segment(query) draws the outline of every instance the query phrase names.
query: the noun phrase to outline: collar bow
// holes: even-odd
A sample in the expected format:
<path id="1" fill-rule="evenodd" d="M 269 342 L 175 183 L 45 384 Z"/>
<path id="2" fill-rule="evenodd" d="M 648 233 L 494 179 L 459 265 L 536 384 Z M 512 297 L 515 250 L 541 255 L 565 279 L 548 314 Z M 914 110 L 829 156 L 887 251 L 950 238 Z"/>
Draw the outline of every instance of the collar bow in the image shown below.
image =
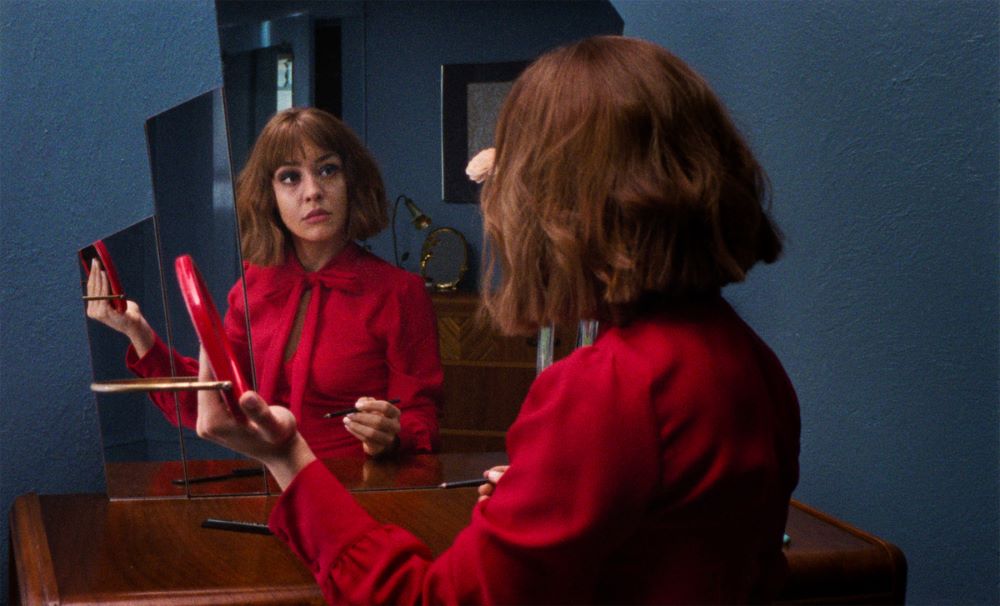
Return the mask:
<path id="1" fill-rule="evenodd" d="M 306 272 L 299 267 L 286 266 L 266 268 L 268 277 L 261 286 L 261 292 L 265 298 L 275 300 L 283 300 L 297 290 L 310 291 L 317 287 L 327 290 L 337 291 L 349 295 L 358 295 L 363 291 L 360 279 L 354 273 L 328 268 L 315 272 Z"/>
<path id="2" fill-rule="evenodd" d="M 305 281 L 309 289 L 319 286 L 333 290 L 337 290 L 346 294 L 356 295 L 360 293 L 360 286 L 358 278 L 354 275 L 349 273 L 327 269 L 314 272 L 302 272 L 301 276 Z"/>

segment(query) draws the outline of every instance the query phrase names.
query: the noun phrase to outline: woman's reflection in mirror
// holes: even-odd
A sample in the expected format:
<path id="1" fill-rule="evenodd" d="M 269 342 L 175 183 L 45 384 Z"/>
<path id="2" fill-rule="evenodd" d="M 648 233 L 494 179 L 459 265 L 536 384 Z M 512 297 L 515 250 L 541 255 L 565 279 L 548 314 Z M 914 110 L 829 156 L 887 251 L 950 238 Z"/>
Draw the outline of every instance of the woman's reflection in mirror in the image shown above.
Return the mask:
<path id="1" fill-rule="evenodd" d="M 259 392 L 269 401 L 289 408 L 310 447 L 321 457 L 436 452 L 439 442 L 437 422 L 443 382 L 433 309 L 422 279 L 379 259 L 354 242 L 376 235 L 388 225 L 388 207 L 378 166 L 355 134 L 336 117 L 315 108 L 294 108 L 277 113 L 263 129 L 237 182 L 236 193 L 251 334 L 246 331 L 242 285 L 237 283 L 229 293 L 224 327 L 245 372 L 249 373 L 251 339 Z M 105 301 L 88 303 L 88 315 L 124 333 L 132 341 L 126 356 L 129 369 L 141 376 L 164 376 L 170 374 L 170 356 L 181 375 L 197 375 L 198 360 L 169 351 L 131 301 L 125 314 L 116 314 Z M 194 393 L 182 393 L 180 423 L 195 427 L 197 400 Z M 178 422 L 172 395 L 152 393 L 151 397 L 171 422 Z M 92 271 L 87 294 L 100 294 L 108 288 L 102 271 Z M 339 418 L 323 418 L 327 412 L 353 406 L 359 411 Z"/>

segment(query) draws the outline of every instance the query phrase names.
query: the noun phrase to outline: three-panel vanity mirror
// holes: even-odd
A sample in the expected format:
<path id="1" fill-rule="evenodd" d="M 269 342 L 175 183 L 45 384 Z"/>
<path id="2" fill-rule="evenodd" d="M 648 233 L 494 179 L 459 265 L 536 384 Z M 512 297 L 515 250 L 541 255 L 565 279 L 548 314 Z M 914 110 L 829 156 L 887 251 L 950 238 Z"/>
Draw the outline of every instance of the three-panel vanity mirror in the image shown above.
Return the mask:
<path id="1" fill-rule="evenodd" d="M 182 254 L 194 259 L 220 315 L 225 316 L 230 297 L 244 297 L 238 226 L 234 204 L 234 174 L 241 168 L 260 129 L 274 112 L 293 105 L 315 105 L 337 114 L 370 145 L 384 145 L 384 134 L 370 127 L 371 109 L 390 96 L 401 95 L 419 106 L 418 94 L 431 101 L 419 123 L 432 123 L 441 116 L 440 77 L 442 63 L 528 60 L 544 49 L 588 35 L 620 31 L 620 19 L 604 0 L 574 3 L 572 12 L 547 2 L 502 2 L 382 3 L 359 0 L 323 1 L 217 0 L 217 10 L 225 89 L 213 89 L 148 119 L 146 126 L 155 215 L 81 248 L 79 264 L 84 295 L 93 258 L 114 277 L 100 301 L 112 306 L 131 302 L 158 337 L 162 351 L 175 351 L 178 357 L 161 356 L 160 363 L 138 367 L 127 336 L 94 319 L 86 320 L 110 498 L 179 498 L 268 492 L 261 467 L 199 437 L 184 419 L 198 385 L 188 359 L 197 362 L 199 344 L 179 288 L 173 261 Z M 452 290 L 467 272 L 470 248 L 458 229 L 440 228 L 429 234 L 421 251 L 420 270 L 434 290 Z M 385 48 L 394 48 L 404 36 L 411 41 L 409 53 L 427 55 L 420 60 L 430 65 L 424 89 L 394 90 L 399 78 L 381 72 L 398 67 L 385 62 Z M 483 51 L 483 31 L 498 32 L 497 22 L 516 20 L 517 36 L 498 38 L 503 51 Z M 436 225 L 449 226 L 471 211 L 443 203 L 432 211 Z M 393 135 L 408 136 L 411 124 L 392 124 Z M 440 131 L 420 140 L 440 150 Z M 138 376 L 157 385 L 148 389 L 134 386 Z M 418 40 L 439 41 L 418 49 L 412 42 Z M 437 47 L 443 34 L 451 38 L 448 45 Z M 255 386 L 253 368 L 246 382 Z"/>

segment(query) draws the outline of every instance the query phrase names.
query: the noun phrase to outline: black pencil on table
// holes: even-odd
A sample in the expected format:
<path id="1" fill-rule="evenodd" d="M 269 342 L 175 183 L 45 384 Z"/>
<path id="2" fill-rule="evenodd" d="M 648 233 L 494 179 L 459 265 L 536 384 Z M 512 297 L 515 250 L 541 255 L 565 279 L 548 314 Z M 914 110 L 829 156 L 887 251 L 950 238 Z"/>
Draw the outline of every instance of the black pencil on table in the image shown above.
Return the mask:
<path id="1" fill-rule="evenodd" d="M 476 479 L 462 480 L 442 483 L 437 486 L 440 488 L 447 489 L 451 488 L 472 487 L 480 486 L 489 482 L 486 478 L 478 478 Z"/>
<path id="2" fill-rule="evenodd" d="M 202 522 L 202 528 L 204 528 L 242 532 L 254 534 L 271 535 L 272 533 L 267 525 L 260 523 L 208 518 Z"/>
<path id="3" fill-rule="evenodd" d="M 353 407 L 330 412 L 323 415 L 323 418 L 333 418 L 359 412 L 358 408 Z M 398 404 L 401 400 L 398 398 L 394 398 L 386 401 L 391 404 Z"/>
<path id="4" fill-rule="evenodd" d="M 181 478 L 171 480 L 172 484 L 178 485 L 206 483 L 223 481 L 240 478 L 258 476 L 263 475 L 263 469 L 259 467 L 254 467 L 250 468 L 238 468 L 224 474 L 188 478 L 186 482 Z"/>

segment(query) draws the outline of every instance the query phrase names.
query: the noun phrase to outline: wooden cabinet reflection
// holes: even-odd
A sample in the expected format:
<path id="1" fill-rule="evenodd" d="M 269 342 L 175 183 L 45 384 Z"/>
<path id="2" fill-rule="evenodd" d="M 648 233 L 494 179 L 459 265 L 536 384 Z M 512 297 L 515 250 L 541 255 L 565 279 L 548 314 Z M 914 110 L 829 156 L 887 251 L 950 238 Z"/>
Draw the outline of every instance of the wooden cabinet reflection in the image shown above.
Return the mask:
<path id="1" fill-rule="evenodd" d="M 529 337 L 505 337 L 498 334 L 485 319 L 478 315 L 479 299 L 476 293 L 450 292 L 433 294 L 432 299 L 437 319 L 440 352 L 445 375 L 444 386 L 445 397 L 441 430 L 442 452 L 475 452 L 503 450 L 505 432 L 516 417 L 522 402 L 536 374 L 536 339 Z M 576 335 L 564 332 L 556 334 L 554 358 L 559 359 L 572 351 Z"/>

